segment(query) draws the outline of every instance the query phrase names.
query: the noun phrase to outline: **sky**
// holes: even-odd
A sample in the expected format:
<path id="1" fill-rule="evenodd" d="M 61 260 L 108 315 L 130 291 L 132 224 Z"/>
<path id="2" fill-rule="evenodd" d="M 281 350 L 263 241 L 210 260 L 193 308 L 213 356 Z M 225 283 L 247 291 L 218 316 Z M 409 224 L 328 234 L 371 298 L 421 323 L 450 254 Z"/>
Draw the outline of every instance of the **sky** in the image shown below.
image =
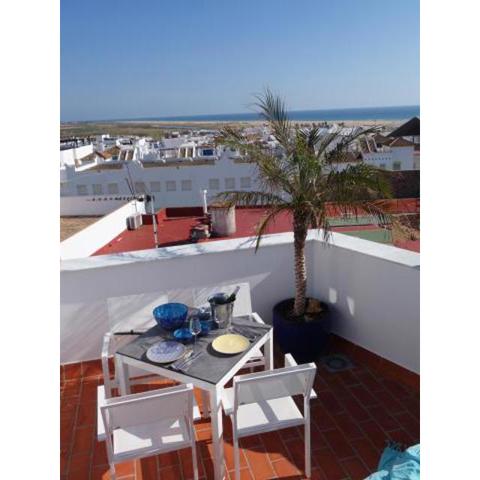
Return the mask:
<path id="1" fill-rule="evenodd" d="M 61 121 L 70 121 L 252 112 L 254 96 L 268 87 L 283 97 L 289 110 L 302 110 L 419 104 L 419 0 L 405 0 L 401 2 L 381 0 L 134 0 L 61 0 Z"/>

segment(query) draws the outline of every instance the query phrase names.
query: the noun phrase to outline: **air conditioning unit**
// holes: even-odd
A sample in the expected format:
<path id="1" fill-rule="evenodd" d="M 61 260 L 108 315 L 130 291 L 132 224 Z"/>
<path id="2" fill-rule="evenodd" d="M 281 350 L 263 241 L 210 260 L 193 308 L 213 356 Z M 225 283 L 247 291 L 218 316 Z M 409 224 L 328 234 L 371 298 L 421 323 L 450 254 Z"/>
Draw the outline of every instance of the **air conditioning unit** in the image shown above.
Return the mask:
<path id="1" fill-rule="evenodd" d="M 127 217 L 127 229 L 130 230 L 135 230 L 142 226 L 142 217 L 141 213 L 136 213 Z"/>

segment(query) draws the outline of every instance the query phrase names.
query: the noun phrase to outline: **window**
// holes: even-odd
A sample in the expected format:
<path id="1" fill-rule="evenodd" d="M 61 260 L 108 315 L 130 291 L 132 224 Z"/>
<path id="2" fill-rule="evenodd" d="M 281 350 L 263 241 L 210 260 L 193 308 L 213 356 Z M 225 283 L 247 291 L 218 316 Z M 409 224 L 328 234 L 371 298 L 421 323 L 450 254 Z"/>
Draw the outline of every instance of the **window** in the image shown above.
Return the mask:
<path id="1" fill-rule="evenodd" d="M 192 189 L 192 181 L 190 180 L 182 180 L 181 183 L 181 190 L 184 191 L 191 191 Z"/>
<path id="2" fill-rule="evenodd" d="M 161 190 L 161 182 L 157 181 L 154 181 L 150 182 L 150 188 L 152 192 L 160 192 Z"/>
<path id="3" fill-rule="evenodd" d="M 219 190 L 220 186 L 219 179 L 212 178 L 210 179 L 209 180 L 209 189 L 212 190 Z"/>
<path id="4" fill-rule="evenodd" d="M 107 187 L 109 195 L 110 194 L 118 194 L 119 192 L 118 184 L 116 183 L 109 183 Z"/>
<path id="5" fill-rule="evenodd" d="M 103 188 L 102 184 L 94 184 L 92 185 L 93 195 L 102 195 L 103 193 Z"/>
<path id="6" fill-rule="evenodd" d="M 63 196 L 68 193 L 68 183 L 64 182 L 61 182 L 60 185 L 60 192 L 61 196 Z"/>
<path id="7" fill-rule="evenodd" d="M 88 195 L 87 186 L 85 185 L 77 185 L 76 187 L 78 196 L 79 195 Z"/>
<path id="8" fill-rule="evenodd" d="M 240 180 L 240 187 L 243 188 L 251 188 L 251 178 L 249 177 L 241 177 Z"/>
<path id="9" fill-rule="evenodd" d="M 225 178 L 225 189 L 227 190 L 231 190 L 235 189 L 235 178 L 231 177 L 227 177 L 229 178 Z"/>
<path id="10" fill-rule="evenodd" d="M 176 191 L 176 181 L 167 181 L 166 184 L 166 190 L 169 191 Z"/>
<path id="11" fill-rule="evenodd" d="M 146 186 L 144 182 L 135 182 L 134 186 L 135 188 L 135 192 L 138 193 L 142 194 L 146 193 Z"/>
<path id="12" fill-rule="evenodd" d="M 386 165 L 385 163 L 381 163 L 379 166 L 381 170 L 382 169 L 385 170 L 386 169 Z"/>
<path id="13" fill-rule="evenodd" d="M 397 170 L 395 171 L 401 170 L 401 162 L 397 161 L 393 162 L 393 170 Z"/>
<path id="14" fill-rule="evenodd" d="M 213 156 L 214 154 L 214 153 L 213 149 L 203 149 L 203 156 Z"/>

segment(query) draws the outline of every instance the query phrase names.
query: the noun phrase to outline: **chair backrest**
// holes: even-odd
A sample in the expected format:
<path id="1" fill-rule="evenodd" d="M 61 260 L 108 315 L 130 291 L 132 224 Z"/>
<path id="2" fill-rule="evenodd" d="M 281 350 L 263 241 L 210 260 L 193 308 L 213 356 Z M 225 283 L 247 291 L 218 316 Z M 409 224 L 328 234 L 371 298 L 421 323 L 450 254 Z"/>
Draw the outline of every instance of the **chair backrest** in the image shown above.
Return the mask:
<path id="1" fill-rule="evenodd" d="M 193 388 L 192 384 L 187 384 L 144 393 L 134 394 L 111 399 L 103 406 L 101 406 L 101 410 L 107 435 L 112 435 L 115 428 L 127 428 L 131 426 L 146 424 L 164 419 L 169 419 L 174 420 L 182 418 L 193 420 Z"/>
<path id="2" fill-rule="evenodd" d="M 250 315 L 252 312 L 252 308 L 250 286 L 248 282 L 239 282 L 241 283 L 229 284 L 222 284 L 211 287 L 200 288 L 194 290 L 194 304 L 197 306 L 208 305 L 208 299 L 212 294 L 220 292 L 228 293 L 232 293 L 238 285 L 240 289 L 236 296 L 233 313 L 234 316 Z"/>
<path id="3" fill-rule="evenodd" d="M 165 292 L 150 292 L 150 293 L 113 297 L 107 299 L 109 330 L 113 332 L 135 330 L 145 330 L 155 325 L 155 321 L 152 314 L 154 308 L 158 305 L 169 302 L 169 295 Z"/>
<path id="4" fill-rule="evenodd" d="M 239 376 L 234 377 L 234 411 L 241 405 L 257 402 L 263 400 L 268 400 L 290 396 L 299 395 L 303 395 L 305 399 L 309 400 L 312 390 L 316 369 L 315 363 L 311 363 L 288 367 Z"/>

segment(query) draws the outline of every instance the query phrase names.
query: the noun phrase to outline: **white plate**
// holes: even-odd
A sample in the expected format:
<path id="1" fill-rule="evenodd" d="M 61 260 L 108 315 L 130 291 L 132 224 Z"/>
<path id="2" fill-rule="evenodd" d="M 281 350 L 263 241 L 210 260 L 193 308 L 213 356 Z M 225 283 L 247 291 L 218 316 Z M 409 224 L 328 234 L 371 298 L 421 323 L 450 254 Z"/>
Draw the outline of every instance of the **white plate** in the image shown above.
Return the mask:
<path id="1" fill-rule="evenodd" d="M 212 343 L 212 348 L 216 351 L 223 354 L 229 354 L 231 355 L 240 353 L 248 349 L 250 345 L 250 341 L 245 337 L 241 335 L 237 334 L 227 334 L 217 337 Z"/>
<path id="2" fill-rule="evenodd" d="M 182 344 L 175 341 L 161 341 L 153 345 L 147 350 L 146 355 L 149 360 L 156 363 L 169 363 L 179 359 L 184 355 L 186 347 Z"/>

